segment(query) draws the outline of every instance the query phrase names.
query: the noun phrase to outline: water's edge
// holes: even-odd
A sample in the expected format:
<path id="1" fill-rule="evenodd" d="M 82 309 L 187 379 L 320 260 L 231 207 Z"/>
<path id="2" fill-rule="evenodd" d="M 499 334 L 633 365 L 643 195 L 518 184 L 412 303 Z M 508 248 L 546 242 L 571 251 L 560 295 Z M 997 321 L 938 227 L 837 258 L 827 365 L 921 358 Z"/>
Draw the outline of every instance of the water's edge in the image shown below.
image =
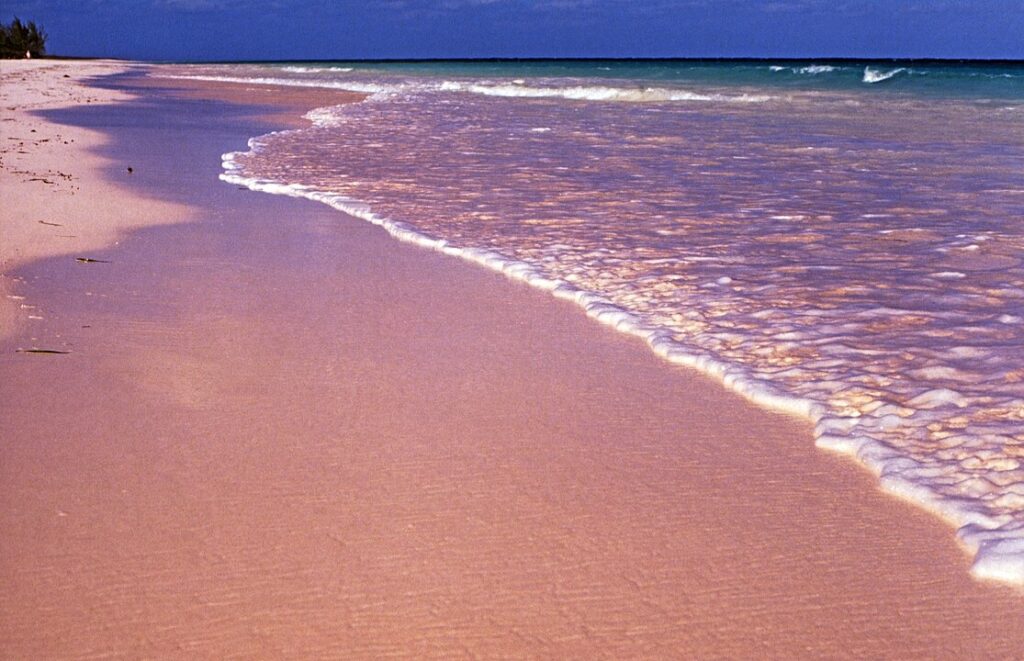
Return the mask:
<path id="1" fill-rule="evenodd" d="M 246 152 L 232 152 L 223 155 L 222 181 L 257 191 L 313 200 L 381 227 L 396 239 L 478 264 L 552 294 L 557 298 L 574 302 L 590 317 L 620 332 L 642 339 L 657 356 L 674 364 L 696 369 L 757 405 L 809 420 L 814 426 L 815 443 L 817 447 L 852 457 L 875 474 L 883 491 L 908 501 L 957 527 L 957 537 L 973 556 L 971 572 L 976 578 L 1024 586 L 1024 529 L 1010 524 L 999 525 L 964 502 L 955 502 L 940 496 L 902 474 L 918 468 L 918 463 L 874 439 L 856 434 L 857 420 L 830 415 L 825 407 L 809 400 L 785 394 L 770 384 L 750 377 L 741 369 L 703 351 L 696 351 L 672 339 L 670 329 L 646 323 L 639 317 L 592 292 L 580 289 L 565 281 L 546 277 L 529 264 L 509 258 L 495 251 L 455 245 L 445 239 L 428 236 L 410 225 L 379 216 L 365 203 L 331 192 L 296 184 L 244 177 L 235 159 Z M 306 115 L 314 121 L 321 109 L 316 109 Z M 254 150 L 259 138 L 249 140 L 249 151 Z"/>

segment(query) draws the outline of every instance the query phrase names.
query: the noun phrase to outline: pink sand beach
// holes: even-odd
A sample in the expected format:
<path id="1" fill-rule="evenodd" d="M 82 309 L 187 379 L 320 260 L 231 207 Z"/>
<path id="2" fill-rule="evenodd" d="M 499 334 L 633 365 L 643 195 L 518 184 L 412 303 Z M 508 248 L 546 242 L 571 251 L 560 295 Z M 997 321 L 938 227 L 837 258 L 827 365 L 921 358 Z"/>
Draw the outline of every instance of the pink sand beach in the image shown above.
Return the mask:
<path id="1" fill-rule="evenodd" d="M 298 123 L 310 108 L 359 98 L 348 93 L 146 79 L 147 64 L 45 61 L 0 63 L 0 199 L 0 656 L 7 658 L 833 658 L 1008 659 L 1024 657 L 1024 592 L 970 577 L 970 559 L 941 520 L 880 491 L 873 475 L 840 457 L 815 448 L 808 422 L 758 408 L 698 373 L 660 361 L 641 342 L 593 322 L 570 304 L 465 262 L 395 241 L 379 228 L 310 202 L 256 193 L 219 181 L 220 155 L 256 134 Z"/>

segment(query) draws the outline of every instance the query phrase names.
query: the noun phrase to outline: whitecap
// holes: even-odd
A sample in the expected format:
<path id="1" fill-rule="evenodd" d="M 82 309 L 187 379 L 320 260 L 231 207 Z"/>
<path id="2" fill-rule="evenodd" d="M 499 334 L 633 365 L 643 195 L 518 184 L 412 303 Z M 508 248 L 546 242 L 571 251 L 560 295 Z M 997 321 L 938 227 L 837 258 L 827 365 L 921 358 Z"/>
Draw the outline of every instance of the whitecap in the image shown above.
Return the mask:
<path id="1" fill-rule="evenodd" d="M 862 80 L 865 83 L 872 84 L 882 82 L 888 80 L 901 73 L 908 70 L 905 68 L 898 68 L 887 71 L 876 70 L 869 67 L 865 67 Z"/>

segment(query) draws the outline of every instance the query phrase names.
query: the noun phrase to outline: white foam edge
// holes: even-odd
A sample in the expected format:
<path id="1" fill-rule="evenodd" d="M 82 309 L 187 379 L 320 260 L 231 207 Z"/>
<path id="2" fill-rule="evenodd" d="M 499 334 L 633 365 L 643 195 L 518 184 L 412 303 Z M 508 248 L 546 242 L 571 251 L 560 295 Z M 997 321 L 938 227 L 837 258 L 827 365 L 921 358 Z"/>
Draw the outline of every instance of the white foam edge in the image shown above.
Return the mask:
<path id="1" fill-rule="evenodd" d="M 815 446 L 852 458 L 875 474 L 883 491 L 930 513 L 957 529 L 957 537 L 973 557 L 970 573 L 976 578 L 1024 587 L 1024 525 L 1005 519 L 991 517 L 978 509 L 978 501 L 948 498 L 939 495 L 914 478 L 914 473 L 924 469 L 917 461 L 868 436 L 855 434 L 845 435 L 837 427 L 847 426 L 851 432 L 856 430 L 856 426 L 836 422 L 857 419 L 824 417 L 815 424 Z"/>
<path id="2" fill-rule="evenodd" d="M 429 236 L 404 223 L 378 216 L 369 205 L 338 194 L 321 191 L 299 184 L 288 184 L 240 176 L 234 158 L 246 152 L 232 152 L 223 155 L 222 181 L 256 191 L 312 200 L 380 227 L 396 239 L 481 265 L 576 304 L 591 318 L 620 332 L 642 339 L 655 354 L 668 362 L 697 370 L 758 406 L 812 421 L 816 447 L 852 457 L 877 475 L 882 490 L 940 517 L 958 528 L 957 536 L 973 554 L 971 573 L 974 577 L 1024 587 L 1024 526 L 991 518 L 976 510 L 970 502 L 944 498 L 914 479 L 912 473 L 920 467 L 915 461 L 874 439 L 857 433 L 857 419 L 829 415 L 826 407 L 810 400 L 781 393 L 770 384 L 751 376 L 738 367 L 704 352 L 695 351 L 673 340 L 668 329 L 644 323 L 637 315 L 621 308 L 600 295 L 580 289 L 563 280 L 548 278 L 531 265 L 485 249 L 459 247 L 446 240 Z M 257 144 L 254 139 L 249 141 L 250 150 Z"/>

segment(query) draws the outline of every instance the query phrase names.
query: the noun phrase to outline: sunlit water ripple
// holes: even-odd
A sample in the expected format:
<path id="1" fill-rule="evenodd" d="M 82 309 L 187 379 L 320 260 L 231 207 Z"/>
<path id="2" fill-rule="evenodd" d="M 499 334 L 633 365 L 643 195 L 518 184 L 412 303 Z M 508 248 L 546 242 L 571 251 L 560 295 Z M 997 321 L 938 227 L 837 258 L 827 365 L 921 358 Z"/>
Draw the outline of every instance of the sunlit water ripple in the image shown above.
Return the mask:
<path id="1" fill-rule="evenodd" d="M 588 77 L 436 76 L 324 66 L 236 68 L 188 68 L 183 75 L 353 89 L 372 94 L 366 101 L 312 112 L 313 127 L 254 138 L 248 151 L 226 155 L 224 179 L 258 189 L 318 199 L 383 225 L 394 235 L 495 267 L 579 303 L 600 320 L 643 337 L 660 356 L 704 370 L 756 401 L 812 418 L 819 446 L 854 455 L 878 473 L 883 487 L 947 517 L 976 556 L 973 570 L 977 576 L 1024 584 L 1024 98 L 864 92 L 855 88 L 795 89 L 785 86 Z M 849 85 L 897 79 L 912 69 L 863 69 L 851 73 Z M 838 67 L 763 67 L 764 75 L 837 75 Z"/>

